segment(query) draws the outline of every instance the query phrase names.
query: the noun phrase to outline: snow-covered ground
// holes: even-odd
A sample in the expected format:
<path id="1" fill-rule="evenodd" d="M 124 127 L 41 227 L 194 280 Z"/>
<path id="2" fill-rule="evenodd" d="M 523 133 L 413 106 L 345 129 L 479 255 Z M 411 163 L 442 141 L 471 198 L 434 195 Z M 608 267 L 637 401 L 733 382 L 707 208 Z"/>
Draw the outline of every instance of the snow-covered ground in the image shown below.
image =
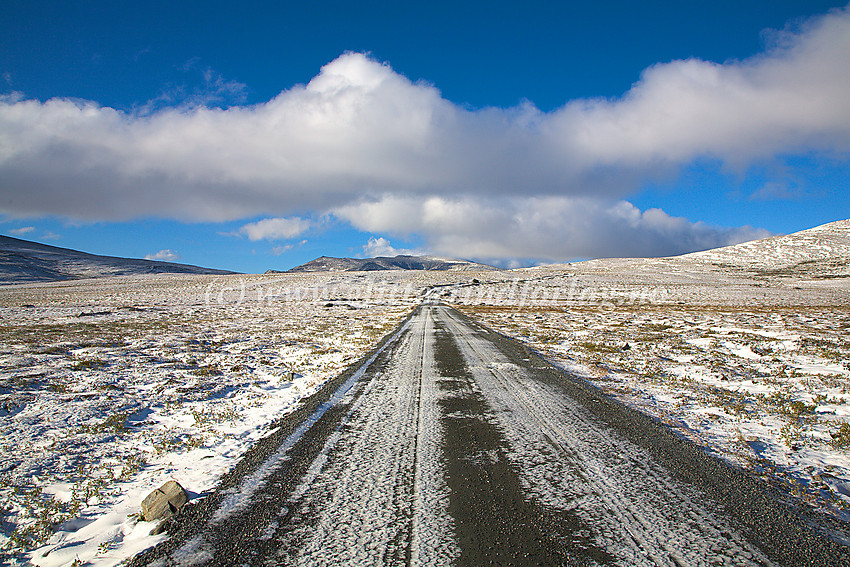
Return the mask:
<path id="1" fill-rule="evenodd" d="M 0 499 L 2 503 L 2 558 L 41 565 L 115 564 L 163 537 L 148 535 L 157 524 L 139 521 L 140 502 L 147 493 L 173 478 L 196 496 L 208 492 L 254 441 L 269 432 L 267 425 L 371 348 L 418 303 L 425 283 L 414 276 L 321 274 L 262 276 L 151 276 L 0 287 Z"/>
<path id="2" fill-rule="evenodd" d="M 847 221 L 793 235 L 678 258 L 610 260 L 500 272 L 394 272 L 213 276 L 167 275 L 0 286 L 0 559 L 44 565 L 113 565 L 162 538 L 149 535 L 155 524 L 138 521 L 140 501 L 168 479 L 176 479 L 196 497 L 207 493 L 255 440 L 268 433 L 268 425 L 372 347 L 420 301 L 424 290 L 464 309 L 500 331 L 520 339 L 619 398 L 659 418 L 716 453 L 784 483 L 789 491 L 835 516 L 850 519 L 850 225 Z"/>

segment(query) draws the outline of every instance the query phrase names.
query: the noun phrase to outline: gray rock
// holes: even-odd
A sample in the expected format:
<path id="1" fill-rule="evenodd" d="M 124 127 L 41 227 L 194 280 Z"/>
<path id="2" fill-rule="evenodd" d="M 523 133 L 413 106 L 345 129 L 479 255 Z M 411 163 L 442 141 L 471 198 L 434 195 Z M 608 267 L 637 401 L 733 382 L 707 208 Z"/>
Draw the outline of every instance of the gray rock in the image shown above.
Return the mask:
<path id="1" fill-rule="evenodd" d="M 142 502 L 142 515 L 145 521 L 151 521 L 169 518 L 178 513 L 183 506 L 188 500 L 188 495 L 182 486 L 175 481 L 171 480 L 149 494 Z"/>

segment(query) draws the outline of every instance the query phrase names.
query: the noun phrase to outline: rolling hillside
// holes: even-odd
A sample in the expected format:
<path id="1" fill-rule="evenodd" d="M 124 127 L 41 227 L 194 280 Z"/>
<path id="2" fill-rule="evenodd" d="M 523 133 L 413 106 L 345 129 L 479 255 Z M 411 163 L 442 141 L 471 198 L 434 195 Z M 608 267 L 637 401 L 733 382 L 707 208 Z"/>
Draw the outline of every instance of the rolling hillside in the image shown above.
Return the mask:
<path id="1" fill-rule="evenodd" d="M 55 281 L 113 276 L 170 273 L 199 274 L 230 274 L 235 272 L 205 268 L 190 265 L 140 259 L 134 259 L 96 255 L 69 249 L 47 245 L 0 235 L 0 284 L 12 284 Z"/>
<path id="2" fill-rule="evenodd" d="M 288 270 L 287 273 L 298 273 L 346 271 L 418 270 L 439 271 L 466 271 L 499 270 L 493 266 L 462 260 L 439 258 L 426 256 L 398 255 L 393 257 L 357 258 L 337 258 L 323 256 L 309 262 Z M 276 272 L 270 270 L 270 274 Z"/>

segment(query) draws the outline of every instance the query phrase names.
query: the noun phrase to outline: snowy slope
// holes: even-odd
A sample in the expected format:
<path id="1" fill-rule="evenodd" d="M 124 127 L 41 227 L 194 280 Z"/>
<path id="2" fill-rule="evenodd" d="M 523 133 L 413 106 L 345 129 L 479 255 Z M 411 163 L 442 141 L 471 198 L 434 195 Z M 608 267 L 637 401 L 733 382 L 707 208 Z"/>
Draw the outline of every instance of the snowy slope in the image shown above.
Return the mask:
<path id="1" fill-rule="evenodd" d="M 126 275 L 137 275 L 167 273 L 202 274 L 233 274 L 231 272 L 168 262 L 101 256 L 0 235 L 0 285 L 5 284 L 30 283 Z"/>
<path id="2" fill-rule="evenodd" d="M 794 268 L 814 268 L 829 262 L 835 267 L 847 266 L 850 261 L 850 219 L 825 224 L 814 228 L 787 235 L 768 238 L 716 249 L 684 255 L 681 259 L 686 260 L 766 270 L 776 270 Z"/>
<path id="3" fill-rule="evenodd" d="M 289 273 L 302 273 L 348 271 L 418 270 L 435 271 L 479 271 L 498 270 L 494 267 L 464 260 L 442 258 L 427 256 L 398 255 L 394 257 L 355 258 L 339 258 L 323 256 L 287 271 Z M 276 273 L 273 269 L 268 273 Z"/>

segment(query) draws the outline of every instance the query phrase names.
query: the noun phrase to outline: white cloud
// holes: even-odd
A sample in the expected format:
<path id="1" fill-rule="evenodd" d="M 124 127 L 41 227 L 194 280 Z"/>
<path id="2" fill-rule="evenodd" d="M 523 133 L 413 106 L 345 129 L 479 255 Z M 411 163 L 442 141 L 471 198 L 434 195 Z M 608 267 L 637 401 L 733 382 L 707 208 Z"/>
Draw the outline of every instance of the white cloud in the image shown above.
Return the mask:
<path id="1" fill-rule="evenodd" d="M 528 103 L 515 108 L 471 110 L 444 100 L 434 86 L 413 82 L 361 54 L 345 54 L 327 65 L 308 85 L 292 87 L 266 103 L 222 109 L 199 104 L 161 109 L 142 117 L 88 102 L 54 99 L 43 102 L 10 98 L 0 103 L 0 167 L 4 212 L 20 215 L 57 215 L 82 219 L 115 220 L 148 216 L 219 221 L 262 215 L 288 215 L 297 210 L 320 211 L 350 204 L 365 193 L 427 196 L 498 195 L 626 197 L 648 179 L 669 174 L 695 159 L 709 157 L 736 168 L 796 152 L 847 153 L 850 149 L 850 73 L 845 57 L 850 50 L 850 14 L 846 8 L 809 21 L 796 33 L 784 32 L 766 53 L 743 61 L 718 64 L 694 59 L 654 65 L 620 100 L 575 100 L 547 114 Z M 210 74 L 206 79 L 212 93 L 237 93 L 240 88 Z"/>
<path id="2" fill-rule="evenodd" d="M 435 86 L 410 80 L 362 54 L 348 53 L 325 65 L 307 85 L 294 86 L 267 102 L 250 106 L 218 107 L 243 95 L 245 86 L 205 72 L 203 89 L 157 102 L 130 114 L 89 102 L 63 99 L 25 100 L 15 93 L 0 100 L 0 212 L 14 217 L 51 215 L 82 220 L 123 220 L 150 216 L 198 221 L 222 221 L 272 216 L 243 226 L 236 232 L 254 241 L 296 238 L 311 227 L 309 219 L 290 216 L 304 210 L 316 218 L 331 210 L 364 230 L 394 234 L 421 233 L 431 250 L 451 255 L 484 258 L 564 258 L 612 255 L 673 254 L 763 235 L 749 228 L 721 229 L 672 217 L 657 209 L 641 211 L 624 200 L 649 181 L 669 177 L 696 160 L 709 159 L 736 170 L 797 154 L 846 159 L 850 148 L 850 78 L 850 11 L 846 7 L 803 23 L 794 31 L 774 32 L 769 49 L 756 57 L 720 64 L 693 59 L 654 64 L 622 98 L 566 101 L 563 107 L 544 114 L 529 102 L 513 108 L 470 109 L 445 100 Z M 771 180 L 754 198 L 780 197 L 783 179 Z"/>
<path id="3" fill-rule="evenodd" d="M 18 236 L 26 234 L 35 230 L 35 227 L 31 226 L 27 226 L 14 229 L 10 229 L 8 232 L 13 235 Z"/>
<path id="4" fill-rule="evenodd" d="M 271 218 L 247 224 L 241 227 L 237 233 L 247 236 L 251 241 L 266 240 L 277 240 L 293 238 L 299 236 L 305 232 L 310 228 L 310 221 L 299 217 L 294 217 L 290 218 Z"/>
<path id="5" fill-rule="evenodd" d="M 173 262 L 180 259 L 179 254 L 169 249 L 164 249 L 154 254 L 149 254 L 145 256 L 146 260 L 162 261 L 169 262 Z"/>
<path id="6" fill-rule="evenodd" d="M 528 259 L 552 261 L 613 256 L 657 256 L 672 255 L 733 244 L 771 235 L 766 231 L 749 228 L 723 229 L 670 216 L 658 209 L 640 210 L 629 202 L 601 200 L 584 197 L 496 198 L 465 197 L 452 199 L 440 197 L 416 198 L 398 198 L 389 196 L 379 200 L 368 201 L 338 209 L 335 213 L 361 230 L 404 235 L 414 233 L 425 236 L 428 248 L 436 253 L 483 260 Z M 387 244 L 386 238 L 374 245 Z"/>
<path id="7" fill-rule="evenodd" d="M 358 256 L 367 258 L 382 257 L 393 257 L 399 255 L 420 255 L 424 252 L 410 249 L 398 249 L 392 246 L 391 241 L 383 237 L 376 237 L 372 236 L 362 248 L 363 252 Z"/>

